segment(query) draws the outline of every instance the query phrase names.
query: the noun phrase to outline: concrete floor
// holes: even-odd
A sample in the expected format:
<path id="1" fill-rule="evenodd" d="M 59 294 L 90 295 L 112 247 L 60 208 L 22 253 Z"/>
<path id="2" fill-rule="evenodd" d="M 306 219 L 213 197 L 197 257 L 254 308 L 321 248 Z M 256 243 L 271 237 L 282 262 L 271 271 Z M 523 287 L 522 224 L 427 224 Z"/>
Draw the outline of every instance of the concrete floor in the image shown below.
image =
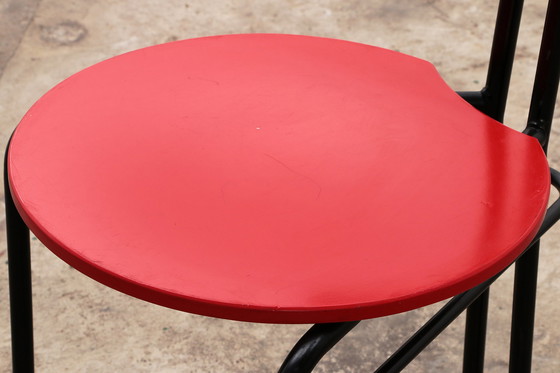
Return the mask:
<path id="1" fill-rule="evenodd" d="M 109 0 L 0 0 L 0 143 L 4 146 L 11 132 L 32 103 L 59 81 L 87 66 L 123 52 L 163 42 L 206 35 L 254 32 L 295 33 L 341 38 L 394 49 L 432 61 L 449 84 L 456 90 L 480 89 L 484 79 L 496 7 L 483 0 L 417 0 L 309 0 L 216 0 L 129 1 Z M 186 314 L 139 301 L 98 284 L 74 270 L 54 256 L 34 239 L 32 248 L 37 372 L 274 372 L 293 344 L 306 329 L 305 325 L 285 326 L 253 324 L 219 320 Z M 432 306 L 409 313 L 363 322 L 320 363 L 317 372 L 370 372 L 438 308 Z M 560 296 L 560 230 L 556 228 L 545 237 L 542 253 L 535 338 L 534 372 L 560 372 L 560 317 L 556 307 Z M 543 0 L 527 0 L 506 119 L 506 123 L 517 129 L 524 128 L 545 5 Z M 507 365 L 512 274 L 510 270 L 493 286 L 486 362 L 487 372 L 505 372 Z M 405 370 L 409 372 L 459 372 L 464 318 L 460 318 Z M 10 347 L 6 264 L 0 265 L 0 372 L 10 372 Z M 549 152 L 552 166 L 560 166 L 560 143 L 554 139 Z M 3 234 L 0 260 L 7 261 Z"/>

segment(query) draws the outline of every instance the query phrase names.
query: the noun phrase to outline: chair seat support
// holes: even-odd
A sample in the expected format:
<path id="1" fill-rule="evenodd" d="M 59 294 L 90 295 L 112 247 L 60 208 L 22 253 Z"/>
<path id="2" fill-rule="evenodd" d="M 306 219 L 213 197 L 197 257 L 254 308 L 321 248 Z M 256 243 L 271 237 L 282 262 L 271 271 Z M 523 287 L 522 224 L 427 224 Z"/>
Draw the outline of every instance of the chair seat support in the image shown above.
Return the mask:
<path id="1" fill-rule="evenodd" d="M 23 221 L 14 204 L 8 182 L 6 160 L 8 155 L 6 150 L 4 169 L 4 185 L 7 243 L 9 275 L 10 309 L 12 356 L 12 367 L 14 373 L 32 373 L 34 369 L 33 321 L 32 312 L 31 264 L 30 251 L 30 231 Z"/>

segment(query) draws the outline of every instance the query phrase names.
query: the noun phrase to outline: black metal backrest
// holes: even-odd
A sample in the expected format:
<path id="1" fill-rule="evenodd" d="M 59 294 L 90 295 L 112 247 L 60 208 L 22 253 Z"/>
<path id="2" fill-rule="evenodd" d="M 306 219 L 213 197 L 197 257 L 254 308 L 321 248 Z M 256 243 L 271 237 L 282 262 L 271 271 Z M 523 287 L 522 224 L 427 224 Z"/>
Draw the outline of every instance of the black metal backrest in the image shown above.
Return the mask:
<path id="1" fill-rule="evenodd" d="M 523 6 L 523 0 L 501 0 L 499 4 L 487 78 L 485 86 L 480 92 L 460 92 L 461 96 L 478 109 L 499 121 L 503 121 L 513 63 Z M 524 132 L 537 138 L 545 150 L 547 149 L 558 88 L 560 65 L 560 0 L 550 0 L 548 6 L 532 97 L 527 127 Z"/>
<path id="2" fill-rule="evenodd" d="M 524 132 L 538 138 L 545 151 L 547 150 L 551 130 L 552 122 L 560 78 L 560 0 L 550 0 L 548 7 L 543 33 L 530 107 L 527 127 Z"/>
<path id="3" fill-rule="evenodd" d="M 489 64 L 487 78 L 485 87 L 481 90 L 482 105 L 483 103 L 482 111 L 488 115 L 499 121 L 503 121 L 515 52 L 521 19 L 524 0 L 501 0 L 499 4 L 490 59 Z"/>

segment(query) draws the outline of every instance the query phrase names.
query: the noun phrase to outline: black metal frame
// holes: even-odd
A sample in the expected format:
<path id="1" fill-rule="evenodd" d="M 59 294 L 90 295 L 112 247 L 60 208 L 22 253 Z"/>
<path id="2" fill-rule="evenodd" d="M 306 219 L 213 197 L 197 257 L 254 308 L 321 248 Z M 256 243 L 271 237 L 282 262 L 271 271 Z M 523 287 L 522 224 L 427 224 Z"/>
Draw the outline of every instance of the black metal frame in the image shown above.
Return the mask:
<path id="1" fill-rule="evenodd" d="M 10 190 L 7 175 L 7 163 L 8 145 L 4 166 L 4 181 L 10 293 L 10 307 L 13 373 L 29 373 L 34 372 L 30 245 L 30 232 L 15 207 Z M 404 368 L 453 321 L 467 309 L 463 366 L 464 373 L 475 373 L 483 371 L 489 291 L 490 286 L 502 273 L 453 298 L 443 307 L 388 359 L 377 369 L 376 373 L 400 372 Z M 531 369 L 532 343 L 535 307 L 539 246 L 539 238 L 560 219 L 560 198 L 548 208 L 543 224 L 535 238 L 516 262 L 510 355 L 510 373 L 528 373 Z M 486 84 L 480 92 L 458 92 L 464 99 L 483 112 L 497 120 L 502 121 L 504 113 L 523 5 L 523 0 L 500 0 Z M 560 74 L 560 0 L 549 0 L 527 126 L 523 133 L 536 137 L 546 152 L 549 139 Z M 279 373 L 311 372 L 323 356 L 340 340 L 360 322 L 316 324 L 302 337 L 289 354 L 280 368 Z M 551 169 L 551 180 L 554 187 L 560 191 L 560 172 Z"/>
<path id="2" fill-rule="evenodd" d="M 14 373 L 30 373 L 34 371 L 33 319 L 32 308 L 31 269 L 30 246 L 30 231 L 17 211 L 9 188 L 7 166 L 8 143 L 4 163 L 4 182 L 5 204 L 7 244 L 9 280 L 12 354 L 12 369 Z"/>

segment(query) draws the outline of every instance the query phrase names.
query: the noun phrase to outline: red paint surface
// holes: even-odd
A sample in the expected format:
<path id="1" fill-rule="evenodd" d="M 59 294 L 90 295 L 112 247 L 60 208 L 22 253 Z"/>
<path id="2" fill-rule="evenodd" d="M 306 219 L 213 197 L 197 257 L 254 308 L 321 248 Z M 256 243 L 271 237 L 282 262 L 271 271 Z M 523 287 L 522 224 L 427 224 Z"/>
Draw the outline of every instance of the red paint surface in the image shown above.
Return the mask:
<path id="1" fill-rule="evenodd" d="M 518 255 L 535 234 L 543 217 L 549 193 L 548 165 L 537 141 L 491 120 L 470 107 L 447 86 L 430 63 L 397 53 L 359 44 L 319 38 L 272 35 L 239 35 L 188 40 L 139 50 L 102 62 L 69 78 L 41 98 L 25 116 L 14 134 L 9 155 L 9 177 L 17 206 L 34 233 L 58 256 L 94 279 L 133 296 L 176 309 L 213 316 L 250 321 L 295 323 L 342 321 L 375 317 L 405 311 L 456 295 L 499 272 Z"/>

